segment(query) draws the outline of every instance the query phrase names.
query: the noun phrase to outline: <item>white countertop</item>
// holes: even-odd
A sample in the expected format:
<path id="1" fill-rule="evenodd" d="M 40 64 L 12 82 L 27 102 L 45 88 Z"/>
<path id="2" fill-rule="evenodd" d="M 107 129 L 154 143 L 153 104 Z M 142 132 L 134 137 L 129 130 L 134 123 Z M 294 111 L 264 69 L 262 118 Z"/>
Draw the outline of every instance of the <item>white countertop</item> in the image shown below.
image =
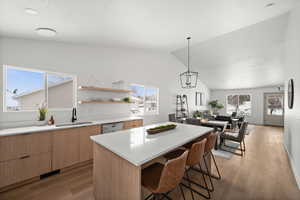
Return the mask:
<path id="1" fill-rule="evenodd" d="M 91 139 L 98 144 L 104 147 L 135 165 L 140 166 L 149 161 L 160 156 L 189 142 L 209 132 L 213 131 L 212 128 L 169 122 L 165 123 L 150 125 L 142 127 L 110 133 L 95 136 L 91 136 Z M 145 131 L 149 128 L 164 124 L 170 124 L 170 123 L 178 125 L 175 129 L 157 134 L 151 135 L 147 135 L 149 134 Z"/>
<path id="2" fill-rule="evenodd" d="M 57 127 L 54 125 L 48 126 L 50 125 L 40 126 L 32 126 L 15 128 L 1 129 L 0 132 L 0 137 L 3 136 L 7 136 L 23 134 L 38 132 L 48 131 L 64 129 L 71 128 L 82 127 L 96 125 L 111 123 L 117 122 L 128 121 L 132 120 L 143 119 L 139 117 L 125 117 L 123 118 L 108 119 L 96 121 L 91 121 L 93 122 L 88 124 L 84 124 L 65 126 Z"/>

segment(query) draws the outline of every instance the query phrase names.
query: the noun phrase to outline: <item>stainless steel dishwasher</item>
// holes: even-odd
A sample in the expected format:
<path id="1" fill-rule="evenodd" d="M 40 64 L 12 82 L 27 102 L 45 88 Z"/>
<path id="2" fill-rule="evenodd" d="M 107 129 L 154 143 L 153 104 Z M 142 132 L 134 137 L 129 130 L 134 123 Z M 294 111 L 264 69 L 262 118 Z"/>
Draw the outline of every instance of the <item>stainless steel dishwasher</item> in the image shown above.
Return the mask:
<path id="1" fill-rule="evenodd" d="M 107 133 L 119 131 L 124 129 L 123 128 L 124 123 L 122 122 L 117 122 L 115 123 L 111 123 L 103 124 L 102 127 L 102 132 L 103 134 Z"/>

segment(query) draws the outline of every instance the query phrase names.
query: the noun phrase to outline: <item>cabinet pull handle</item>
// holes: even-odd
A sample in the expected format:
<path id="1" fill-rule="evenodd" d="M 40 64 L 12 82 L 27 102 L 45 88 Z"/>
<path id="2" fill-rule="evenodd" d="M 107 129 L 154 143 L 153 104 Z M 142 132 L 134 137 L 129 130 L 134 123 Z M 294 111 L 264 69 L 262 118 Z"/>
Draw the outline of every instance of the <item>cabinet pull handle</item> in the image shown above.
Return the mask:
<path id="1" fill-rule="evenodd" d="M 20 159 L 25 159 L 30 157 L 30 155 L 23 155 L 25 156 L 21 156 Z"/>

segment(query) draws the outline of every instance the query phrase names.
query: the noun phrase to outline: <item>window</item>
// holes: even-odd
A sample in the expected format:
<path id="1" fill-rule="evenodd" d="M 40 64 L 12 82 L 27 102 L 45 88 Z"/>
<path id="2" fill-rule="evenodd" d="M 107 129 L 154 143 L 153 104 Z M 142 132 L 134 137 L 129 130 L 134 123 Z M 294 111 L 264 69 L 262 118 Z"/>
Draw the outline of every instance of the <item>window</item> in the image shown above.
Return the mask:
<path id="1" fill-rule="evenodd" d="M 132 91 L 131 96 L 131 100 L 133 103 L 131 108 L 131 112 L 135 115 L 137 115 L 158 114 L 159 110 L 158 103 L 159 92 L 158 88 L 150 87 L 146 87 L 142 85 L 138 85 L 134 84 L 130 86 Z"/>
<path id="2" fill-rule="evenodd" d="M 3 108 L 4 112 L 19 111 L 33 111 L 37 110 L 40 106 L 44 104 L 50 109 L 62 109 L 71 108 L 76 105 L 75 96 L 76 87 L 75 82 L 76 82 L 74 76 L 47 72 L 16 67 L 4 66 L 3 70 L 4 80 L 4 101 Z"/>
<path id="3" fill-rule="evenodd" d="M 234 112 L 236 112 L 241 115 L 251 116 L 251 96 L 249 95 L 228 95 L 227 98 L 227 104 L 226 106 L 227 114 L 231 114 L 230 115 Z"/>
<path id="4" fill-rule="evenodd" d="M 52 108 L 56 109 L 58 108 L 62 109 L 67 108 L 71 108 L 73 107 L 73 103 L 74 89 L 73 90 L 74 85 L 74 81 L 72 76 L 60 75 L 59 74 L 47 73 L 47 77 L 48 99 L 48 108 L 52 109 Z M 59 97 L 64 97 L 62 98 L 57 98 Z"/>

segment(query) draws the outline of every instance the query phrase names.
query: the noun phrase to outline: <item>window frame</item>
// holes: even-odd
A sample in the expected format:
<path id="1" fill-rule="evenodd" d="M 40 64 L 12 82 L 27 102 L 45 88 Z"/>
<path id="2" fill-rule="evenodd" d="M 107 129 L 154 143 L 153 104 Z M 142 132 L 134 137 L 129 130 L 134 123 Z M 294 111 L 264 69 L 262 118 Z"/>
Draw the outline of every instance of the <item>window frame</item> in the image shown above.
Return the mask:
<path id="1" fill-rule="evenodd" d="M 144 89 L 144 95 L 143 99 L 144 105 L 143 114 L 135 114 L 131 113 L 131 115 L 136 116 L 144 116 L 159 115 L 159 88 L 154 86 L 145 85 L 132 83 L 131 82 L 130 87 L 134 85 L 137 86 L 143 87 Z M 146 107 L 145 105 L 146 99 L 145 101 L 146 92 L 146 88 L 153 88 L 157 90 L 157 111 L 151 111 L 153 112 L 146 111 Z"/>
<path id="2" fill-rule="evenodd" d="M 30 112 L 35 112 L 38 110 L 21 110 L 17 111 L 7 110 L 6 99 L 7 92 L 6 88 L 7 84 L 7 71 L 9 68 L 12 69 L 27 71 L 41 73 L 45 74 L 44 75 L 44 92 L 45 97 L 44 99 L 46 103 L 46 108 L 50 111 L 69 111 L 73 109 L 74 107 L 77 108 L 77 76 L 75 75 L 65 73 L 55 72 L 43 70 L 35 69 L 31 68 L 14 66 L 10 65 L 3 65 L 3 71 L 2 69 L 3 77 L 3 90 L 2 94 L 3 96 L 3 112 L 7 113 L 11 113 Z M 73 81 L 73 98 L 72 96 L 73 102 L 72 107 L 68 108 L 48 108 L 48 74 L 52 74 L 56 75 L 67 76 L 72 77 Z"/>
<path id="3" fill-rule="evenodd" d="M 239 94 L 234 93 L 232 94 L 227 94 L 226 97 L 226 102 L 225 100 L 226 104 L 226 114 L 229 115 L 228 110 L 228 96 L 233 96 L 237 95 L 238 96 L 238 107 L 240 106 L 240 102 L 239 101 L 240 101 L 239 96 L 247 95 L 250 96 L 251 108 L 251 114 L 246 114 L 245 116 L 251 117 L 252 115 L 252 106 L 253 108 L 252 103 L 252 94 L 243 93 Z"/>

